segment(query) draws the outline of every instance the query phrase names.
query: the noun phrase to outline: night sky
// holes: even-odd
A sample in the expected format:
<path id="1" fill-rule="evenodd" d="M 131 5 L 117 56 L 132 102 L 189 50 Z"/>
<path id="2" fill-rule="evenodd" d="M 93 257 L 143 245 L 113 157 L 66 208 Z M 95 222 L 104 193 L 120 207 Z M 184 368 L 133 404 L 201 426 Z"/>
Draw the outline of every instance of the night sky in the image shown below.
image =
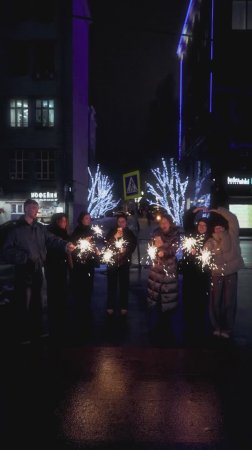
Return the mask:
<path id="1" fill-rule="evenodd" d="M 138 169 L 147 169 L 164 155 L 177 156 L 178 100 L 178 85 L 179 63 L 176 55 L 176 51 L 189 0 L 156 0 L 151 2 L 139 0 L 89 0 L 93 22 L 90 29 L 90 102 L 96 109 L 97 128 L 96 161 L 109 170 L 122 172 Z"/>

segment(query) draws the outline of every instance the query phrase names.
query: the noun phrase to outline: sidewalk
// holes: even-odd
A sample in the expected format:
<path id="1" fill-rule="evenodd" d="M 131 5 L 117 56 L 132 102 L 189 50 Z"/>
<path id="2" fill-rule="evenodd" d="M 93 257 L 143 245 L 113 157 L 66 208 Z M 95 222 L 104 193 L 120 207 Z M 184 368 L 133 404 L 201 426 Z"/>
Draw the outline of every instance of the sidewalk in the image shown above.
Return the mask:
<path id="1" fill-rule="evenodd" d="M 131 268 L 131 283 L 129 313 L 126 320 L 117 319 L 111 322 L 106 318 L 106 279 L 105 268 L 101 267 L 95 274 L 95 288 L 89 325 L 81 340 L 75 333 L 74 320 L 70 326 L 68 343 L 58 348 L 51 348 L 46 339 L 42 348 L 33 350 L 28 346 L 22 345 L 1 354 L 0 411 L 1 424 L 0 445 L 3 450 L 15 450 L 20 447 L 30 450 L 44 450 L 48 448 L 57 450 L 251 450 L 252 436 L 250 412 L 252 400 L 252 350 L 251 311 L 252 270 L 246 267 L 239 274 L 239 292 L 235 339 L 233 343 L 222 342 L 214 345 L 203 345 L 199 348 L 187 347 L 180 345 L 155 345 L 150 341 L 146 311 L 146 283 L 148 269 Z M 246 250 L 249 262 L 250 246 Z M 177 323 L 182 324 L 177 316 Z"/>

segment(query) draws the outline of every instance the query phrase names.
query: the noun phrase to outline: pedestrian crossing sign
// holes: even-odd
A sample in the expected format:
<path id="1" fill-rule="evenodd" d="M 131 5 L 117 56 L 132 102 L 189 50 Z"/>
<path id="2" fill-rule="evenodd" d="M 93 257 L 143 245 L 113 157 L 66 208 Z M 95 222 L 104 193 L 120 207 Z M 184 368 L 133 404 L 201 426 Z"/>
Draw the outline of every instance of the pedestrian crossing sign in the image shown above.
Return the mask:
<path id="1" fill-rule="evenodd" d="M 127 200 L 139 197 L 141 196 L 140 179 L 140 175 L 139 170 L 123 174 L 123 183 L 124 195 L 124 199 Z"/>

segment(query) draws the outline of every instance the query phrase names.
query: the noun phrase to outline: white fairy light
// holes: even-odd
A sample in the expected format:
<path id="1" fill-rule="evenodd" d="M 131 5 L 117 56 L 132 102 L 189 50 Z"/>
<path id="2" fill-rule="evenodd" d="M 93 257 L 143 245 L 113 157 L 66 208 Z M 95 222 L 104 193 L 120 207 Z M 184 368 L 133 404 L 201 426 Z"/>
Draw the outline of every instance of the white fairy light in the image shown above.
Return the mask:
<path id="1" fill-rule="evenodd" d="M 90 184 L 91 186 L 88 190 L 88 211 L 92 217 L 97 218 L 104 216 L 107 211 L 111 210 L 117 206 L 119 202 L 113 199 L 113 195 L 112 190 L 114 183 L 109 180 L 108 176 L 101 173 L 99 164 L 98 163 L 94 177 L 88 167 L 88 171 L 90 178 Z"/>
<path id="2" fill-rule="evenodd" d="M 185 194 L 188 184 L 189 180 L 187 176 L 184 182 L 181 181 L 179 172 L 176 164 L 173 158 L 170 158 L 170 165 L 169 163 L 170 174 L 169 172 L 164 158 L 162 158 L 162 168 L 157 168 L 151 170 L 157 181 L 155 186 L 149 183 L 146 184 L 147 188 L 147 192 L 154 196 L 155 201 L 150 201 L 150 203 L 161 205 L 172 217 L 174 221 L 177 225 L 182 225 L 183 220 L 183 216 L 185 208 Z"/>

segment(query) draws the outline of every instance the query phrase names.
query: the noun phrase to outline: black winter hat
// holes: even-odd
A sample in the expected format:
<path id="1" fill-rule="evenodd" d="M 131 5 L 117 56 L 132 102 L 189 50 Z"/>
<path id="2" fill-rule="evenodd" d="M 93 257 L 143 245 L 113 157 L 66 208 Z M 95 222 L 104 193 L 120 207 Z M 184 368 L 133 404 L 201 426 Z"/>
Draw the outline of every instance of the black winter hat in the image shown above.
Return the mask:
<path id="1" fill-rule="evenodd" d="M 221 214 L 217 213 L 212 213 L 210 220 L 211 224 L 213 228 L 216 226 L 221 226 L 227 230 L 228 230 L 229 226 L 228 227 L 228 222 Z"/>

